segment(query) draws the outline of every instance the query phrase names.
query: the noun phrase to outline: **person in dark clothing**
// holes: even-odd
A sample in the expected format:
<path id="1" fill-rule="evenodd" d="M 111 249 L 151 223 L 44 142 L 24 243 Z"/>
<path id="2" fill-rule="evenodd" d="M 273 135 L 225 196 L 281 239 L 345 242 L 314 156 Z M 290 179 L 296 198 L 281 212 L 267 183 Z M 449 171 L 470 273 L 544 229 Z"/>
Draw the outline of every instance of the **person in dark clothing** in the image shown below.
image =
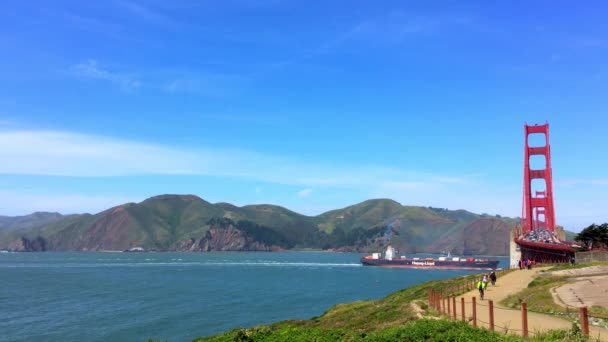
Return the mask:
<path id="1" fill-rule="evenodd" d="M 490 279 L 493 287 L 494 285 L 495 287 L 497 277 L 494 271 L 490 274 Z"/>
<path id="2" fill-rule="evenodd" d="M 574 265 L 575 263 L 575 258 L 574 254 L 571 258 L 571 265 Z"/>

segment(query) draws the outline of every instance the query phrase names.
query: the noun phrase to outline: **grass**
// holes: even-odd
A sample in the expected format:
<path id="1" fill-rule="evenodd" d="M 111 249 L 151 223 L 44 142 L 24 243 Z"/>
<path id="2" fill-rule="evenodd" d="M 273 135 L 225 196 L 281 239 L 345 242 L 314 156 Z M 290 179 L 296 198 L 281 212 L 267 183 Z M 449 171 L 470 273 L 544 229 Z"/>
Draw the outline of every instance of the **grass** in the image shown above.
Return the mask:
<path id="1" fill-rule="evenodd" d="M 509 296 L 499 303 L 507 307 L 519 309 L 522 302 L 526 302 L 529 311 L 533 311 L 552 314 L 556 313 L 567 313 L 567 309 L 559 305 L 554 302 L 553 297 L 551 293 L 551 289 L 562 285 L 568 283 L 568 276 L 548 276 L 546 277 L 539 277 L 530 282 L 527 288 L 515 294 Z"/>
<path id="2" fill-rule="evenodd" d="M 551 314 L 560 314 L 569 317 L 577 317 L 579 309 L 571 307 L 565 307 L 555 303 L 552 293 L 552 290 L 563 285 L 576 282 L 576 279 L 569 276 L 560 276 L 550 275 L 552 271 L 579 269 L 593 266 L 608 265 L 608 262 L 593 262 L 591 263 L 584 263 L 572 265 L 568 264 L 559 264 L 552 267 L 550 269 L 541 271 L 541 275 L 529 283 L 527 288 L 515 294 L 509 296 L 500 302 L 500 304 L 511 308 L 515 308 L 519 309 L 522 302 L 526 302 L 529 311 Z M 588 307 L 588 314 L 593 316 L 608 317 L 608 310 L 604 308 L 596 306 Z"/>
<path id="3" fill-rule="evenodd" d="M 550 341 L 564 341 L 569 342 L 588 341 L 588 339 L 582 336 L 579 329 L 553 331 L 543 334 L 539 334 L 527 339 L 518 336 L 495 333 L 485 329 L 475 328 L 465 323 L 458 321 L 427 319 L 422 319 L 391 327 L 375 330 L 371 332 L 361 332 L 347 329 L 333 328 L 306 327 L 295 325 L 289 322 L 267 326 L 261 326 L 248 329 L 236 329 L 227 333 L 207 338 L 194 339 L 198 342 L 251 341 L 277 342 L 282 341 L 306 342 L 311 341 L 350 341 L 354 342 L 399 341 L 411 342 L 424 341 L 502 341 L 506 342 L 525 341 L 541 342 Z"/>
<path id="4" fill-rule="evenodd" d="M 608 262 L 604 261 L 594 261 L 596 262 L 584 263 L 576 263 L 572 265 L 568 263 L 563 263 L 557 264 L 550 268 L 551 269 L 540 271 L 543 272 L 548 272 L 564 270 L 568 270 L 584 268 L 592 266 L 604 266 L 608 265 Z"/>

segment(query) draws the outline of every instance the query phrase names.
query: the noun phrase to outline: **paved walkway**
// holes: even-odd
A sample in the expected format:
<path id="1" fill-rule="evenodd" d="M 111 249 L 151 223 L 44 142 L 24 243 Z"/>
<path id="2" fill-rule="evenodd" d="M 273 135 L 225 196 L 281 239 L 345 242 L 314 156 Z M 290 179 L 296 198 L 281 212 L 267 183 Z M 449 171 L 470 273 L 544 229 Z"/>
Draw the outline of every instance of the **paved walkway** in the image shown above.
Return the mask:
<path id="1" fill-rule="evenodd" d="M 522 335 L 522 317 L 521 310 L 517 310 L 511 309 L 498 305 L 498 302 L 511 294 L 517 293 L 525 288 L 541 269 L 537 268 L 530 270 L 516 270 L 497 279 L 495 288 L 490 283 L 486 290 L 483 302 L 479 300 L 479 292 L 474 290 L 457 297 L 456 303 L 457 311 L 457 318 L 462 320 L 460 298 L 465 297 L 465 317 L 472 317 L 472 297 L 476 297 L 477 305 L 477 310 L 478 326 L 489 328 L 489 319 L 489 312 L 488 301 L 492 300 L 494 304 L 494 313 L 495 331 L 500 332 L 514 333 Z M 555 329 L 571 329 L 572 325 L 572 321 L 557 317 L 528 311 L 528 326 L 529 336 L 533 336 L 535 333 Z M 608 341 L 608 330 L 598 327 L 590 326 L 590 337 L 595 338 L 599 338 L 603 341 Z"/>
<path id="2" fill-rule="evenodd" d="M 589 307 L 594 306 L 608 307 L 608 266 L 594 266 L 582 269 L 565 270 L 552 272 L 552 275 L 564 275 L 576 278 L 576 282 L 564 285 L 555 289 L 556 303 L 567 307 L 581 307 L 585 306 Z"/>

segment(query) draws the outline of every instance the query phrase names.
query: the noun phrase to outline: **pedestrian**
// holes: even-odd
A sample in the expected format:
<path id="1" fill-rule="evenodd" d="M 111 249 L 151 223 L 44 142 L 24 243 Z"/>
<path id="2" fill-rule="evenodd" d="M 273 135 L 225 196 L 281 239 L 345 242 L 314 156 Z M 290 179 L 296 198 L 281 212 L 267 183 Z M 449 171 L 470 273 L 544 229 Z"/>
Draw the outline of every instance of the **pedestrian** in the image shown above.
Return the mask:
<path id="1" fill-rule="evenodd" d="M 575 257 L 573 254 L 571 257 L 571 265 L 574 265 L 575 263 Z"/>
<path id="2" fill-rule="evenodd" d="M 482 278 L 482 281 L 484 284 L 485 285 L 484 288 L 486 287 L 488 282 L 488 278 L 487 274 L 484 274 Z"/>
<path id="3" fill-rule="evenodd" d="M 529 258 L 527 261 L 527 266 L 528 270 L 531 270 L 532 266 L 532 262 Z"/>
<path id="4" fill-rule="evenodd" d="M 495 287 L 497 277 L 496 276 L 495 272 L 493 270 L 490 275 L 490 279 L 493 287 L 494 285 Z"/>
<path id="5" fill-rule="evenodd" d="M 479 291 L 480 295 L 480 299 L 483 300 L 484 298 L 484 292 L 486 285 L 487 284 L 483 282 L 483 279 L 477 282 L 476 287 Z"/>
<path id="6" fill-rule="evenodd" d="M 520 258 L 518 261 L 518 266 L 521 271 L 522 268 L 522 261 Z"/>
<path id="7" fill-rule="evenodd" d="M 524 259 L 523 262 L 523 268 L 528 268 L 528 259 Z"/>

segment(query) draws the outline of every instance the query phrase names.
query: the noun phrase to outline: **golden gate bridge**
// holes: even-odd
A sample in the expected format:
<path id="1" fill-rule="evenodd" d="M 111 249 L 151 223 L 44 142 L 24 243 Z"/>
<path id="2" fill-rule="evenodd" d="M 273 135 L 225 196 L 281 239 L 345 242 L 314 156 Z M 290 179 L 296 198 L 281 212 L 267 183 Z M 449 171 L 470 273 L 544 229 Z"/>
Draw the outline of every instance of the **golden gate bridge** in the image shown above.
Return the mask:
<path id="1" fill-rule="evenodd" d="M 543 263 L 569 262 L 574 256 L 575 250 L 579 246 L 572 242 L 566 241 L 565 232 L 562 227 L 556 226 L 554 206 L 552 180 L 551 155 L 549 140 L 549 124 L 531 126 L 526 123 L 524 127 L 525 138 L 524 153 L 524 178 L 521 223 L 512 231 L 511 256 L 511 262 L 522 259 L 527 259 Z M 530 146 L 529 140 L 530 135 L 544 135 L 544 144 L 537 146 Z M 544 168 L 532 169 L 530 161 L 533 156 L 544 159 Z"/>

